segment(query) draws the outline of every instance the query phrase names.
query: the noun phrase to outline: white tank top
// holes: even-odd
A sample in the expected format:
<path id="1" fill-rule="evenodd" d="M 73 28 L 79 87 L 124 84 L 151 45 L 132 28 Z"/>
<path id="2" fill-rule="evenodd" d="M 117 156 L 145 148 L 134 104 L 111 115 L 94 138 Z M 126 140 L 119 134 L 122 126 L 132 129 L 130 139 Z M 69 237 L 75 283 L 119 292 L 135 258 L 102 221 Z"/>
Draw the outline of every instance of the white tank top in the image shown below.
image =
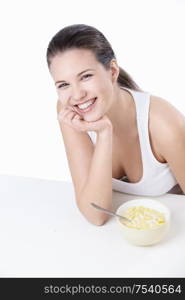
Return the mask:
<path id="1" fill-rule="evenodd" d="M 125 193 L 138 195 L 149 196 L 158 196 L 168 192 L 176 185 L 178 185 L 177 181 L 169 167 L 168 163 L 162 163 L 157 160 L 153 154 L 150 143 L 148 128 L 148 122 L 150 99 L 150 94 L 147 92 L 140 92 L 123 87 L 123 89 L 127 90 L 132 96 L 134 100 L 136 109 L 136 115 L 138 132 L 141 152 L 142 161 L 143 169 L 143 175 L 140 181 L 135 183 L 130 183 L 126 176 L 120 179 L 112 178 L 112 186 L 113 190 Z M 91 139 L 94 144 L 96 143 L 96 132 L 90 130 L 88 133 Z"/>

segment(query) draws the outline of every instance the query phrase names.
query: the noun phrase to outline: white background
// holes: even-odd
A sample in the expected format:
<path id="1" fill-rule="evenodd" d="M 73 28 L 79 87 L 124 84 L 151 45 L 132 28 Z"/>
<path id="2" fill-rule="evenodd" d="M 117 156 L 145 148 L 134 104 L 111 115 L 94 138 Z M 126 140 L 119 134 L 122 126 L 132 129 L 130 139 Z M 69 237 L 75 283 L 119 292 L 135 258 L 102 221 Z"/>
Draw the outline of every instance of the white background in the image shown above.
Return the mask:
<path id="1" fill-rule="evenodd" d="M 117 0 L 113 1 L 103 0 L 88 1 L 84 0 L 70 0 L 66 1 L 52 0 L 13 1 L 6 0 L 0 2 L 0 96 L 0 174 L 6 174 L 58 180 L 71 181 L 70 173 L 68 168 L 67 159 L 57 119 L 56 108 L 57 94 L 46 64 L 46 50 L 49 42 L 53 35 L 65 26 L 81 23 L 93 26 L 100 30 L 107 37 L 115 52 L 119 65 L 129 73 L 141 88 L 164 98 L 185 114 L 185 92 L 184 88 L 185 74 L 185 60 L 184 56 L 185 50 L 184 38 L 185 34 L 185 0 Z"/>

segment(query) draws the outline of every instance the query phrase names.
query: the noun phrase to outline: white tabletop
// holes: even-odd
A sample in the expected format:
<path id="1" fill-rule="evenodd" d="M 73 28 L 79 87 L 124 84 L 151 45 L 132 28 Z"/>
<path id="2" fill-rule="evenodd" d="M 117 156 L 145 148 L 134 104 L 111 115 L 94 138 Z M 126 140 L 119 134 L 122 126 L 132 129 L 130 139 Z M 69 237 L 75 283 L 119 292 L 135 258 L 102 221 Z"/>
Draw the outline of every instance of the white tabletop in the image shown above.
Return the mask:
<path id="1" fill-rule="evenodd" d="M 165 239 L 157 245 L 148 247 L 139 247 L 129 244 L 123 237 L 114 216 L 104 226 L 95 226 L 88 222 L 81 214 L 76 206 L 73 187 L 70 182 L 55 181 L 14 176 L 0 175 L 0 273 L 0 277 L 126 277 L 185 277 L 185 196 L 170 194 L 155 198 L 168 206 L 172 214 L 172 224 L 169 232 Z M 114 209 L 126 201 L 138 197 L 113 191 Z"/>

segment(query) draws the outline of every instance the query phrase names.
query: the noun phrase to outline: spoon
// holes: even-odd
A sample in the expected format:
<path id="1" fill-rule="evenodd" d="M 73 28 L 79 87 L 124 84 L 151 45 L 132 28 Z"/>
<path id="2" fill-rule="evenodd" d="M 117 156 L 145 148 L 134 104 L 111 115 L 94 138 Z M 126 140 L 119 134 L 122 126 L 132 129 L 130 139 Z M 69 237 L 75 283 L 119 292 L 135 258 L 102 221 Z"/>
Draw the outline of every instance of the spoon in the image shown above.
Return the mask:
<path id="1" fill-rule="evenodd" d="M 108 214 L 121 218 L 125 221 L 130 222 L 131 222 L 131 220 L 114 212 L 110 210 L 103 208 L 93 203 L 90 204 L 97 209 L 102 211 Z"/>

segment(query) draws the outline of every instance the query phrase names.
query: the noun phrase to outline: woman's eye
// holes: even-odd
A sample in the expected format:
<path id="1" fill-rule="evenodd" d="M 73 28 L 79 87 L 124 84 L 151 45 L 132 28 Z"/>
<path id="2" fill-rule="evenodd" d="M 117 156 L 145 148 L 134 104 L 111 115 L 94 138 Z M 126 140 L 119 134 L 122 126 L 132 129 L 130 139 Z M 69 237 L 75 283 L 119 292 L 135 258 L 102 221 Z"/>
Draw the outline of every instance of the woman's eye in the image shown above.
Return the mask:
<path id="1" fill-rule="evenodd" d="M 84 74 L 86 75 L 82 76 L 82 78 L 86 78 L 94 76 L 91 74 Z M 68 84 L 65 83 L 58 86 L 59 89 L 64 87 Z"/>
<path id="2" fill-rule="evenodd" d="M 66 86 L 64 85 L 66 84 L 62 84 L 57 87 L 59 88 Z"/>
<path id="3" fill-rule="evenodd" d="M 85 78 L 93 76 L 92 74 L 85 74 L 85 75 L 81 77 L 84 78 Z"/>

